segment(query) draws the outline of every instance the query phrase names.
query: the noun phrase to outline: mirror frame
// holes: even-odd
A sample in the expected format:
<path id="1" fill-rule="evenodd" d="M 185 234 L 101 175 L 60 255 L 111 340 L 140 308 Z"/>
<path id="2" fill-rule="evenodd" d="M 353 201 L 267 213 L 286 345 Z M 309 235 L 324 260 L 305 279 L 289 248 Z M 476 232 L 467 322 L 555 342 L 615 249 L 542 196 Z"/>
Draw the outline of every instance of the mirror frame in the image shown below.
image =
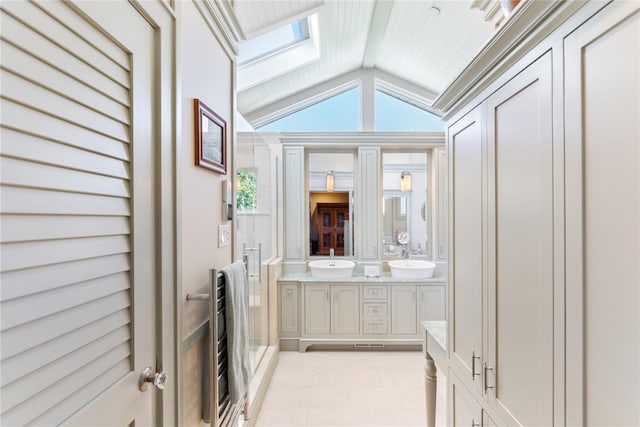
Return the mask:
<path id="1" fill-rule="evenodd" d="M 357 151 L 351 147 L 343 148 L 334 148 L 324 147 L 316 149 L 305 146 L 304 151 L 304 183 L 305 194 L 304 201 L 305 205 L 304 210 L 305 219 L 304 226 L 304 235 L 306 236 L 305 253 L 306 259 L 310 260 L 327 258 L 329 255 L 311 255 L 310 243 L 311 233 L 311 213 L 310 208 L 311 198 L 310 196 L 312 192 L 324 192 L 321 190 L 312 190 L 310 184 L 311 179 L 310 174 L 310 155 L 315 154 L 351 154 L 353 162 L 353 187 L 349 190 L 344 190 L 334 187 L 334 192 L 339 193 L 348 193 L 349 201 L 349 215 L 352 238 L 351 247 L 351 253 L 347 255 L 340 255 L 341 259 L 357 260 L 358 252 L 356 242 L 356 236 L 357 228 L 355 224 L 355 209 L 357 201 Z M 336 180 L 334 185 L 338 182 Z"/>

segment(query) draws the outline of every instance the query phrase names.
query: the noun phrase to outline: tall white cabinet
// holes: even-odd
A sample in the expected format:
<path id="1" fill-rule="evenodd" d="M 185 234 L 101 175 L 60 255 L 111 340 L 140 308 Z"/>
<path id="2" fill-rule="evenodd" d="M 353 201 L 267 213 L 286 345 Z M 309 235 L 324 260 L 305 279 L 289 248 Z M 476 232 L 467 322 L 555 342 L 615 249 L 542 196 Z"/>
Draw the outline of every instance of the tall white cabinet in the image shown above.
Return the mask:
<path id="1" fill-rule="evenodd" d="M 557 3 L 529 2 L 523 4 L 510 29 L 522 25 L 522 36 L 507 58 L 495 56 L 493 65 L 487 65 L 493 47 L 505 41 L 496 40 L 444 94 L 439 101 L 449 120 L 447 135 L 449 182 L 449 314 L 448 318 L 449 390 L 449 425 L 640 425 L 640 172 L 640 3 L 620 0 L 616 2 Z M 464 80 L 474 74 L 486 77 L 470 87 Z"/>
<path id="2" fill-rule="evenodd" d="M 614 2 L 564 40 L 564 56 L 566 71 L 573 77 L 565 82 L 566 227 L 567 362 L 567 423 L 577 425 L 640 425 L 640 82 L 640 12 L 638 2 Z"/>

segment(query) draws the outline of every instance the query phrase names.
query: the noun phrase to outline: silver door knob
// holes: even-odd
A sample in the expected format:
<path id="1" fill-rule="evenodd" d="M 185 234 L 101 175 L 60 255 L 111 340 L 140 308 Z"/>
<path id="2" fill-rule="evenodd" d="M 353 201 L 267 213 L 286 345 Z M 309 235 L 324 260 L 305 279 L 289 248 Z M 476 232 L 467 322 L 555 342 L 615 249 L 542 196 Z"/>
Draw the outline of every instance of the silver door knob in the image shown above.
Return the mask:
<path id="1" fill-rule="evenodd" d="M 168 379 L 168 372 L 163 371 L 159 373 L 155 373 L 151 367 L 146 367 L 142 372 L 140 376 L 139 383 L 139 387 L 140 391 L 147 391 L 149 384 L 153 384 L 156 387 L 161 390 L 165 388 L 166 383 Z"/>

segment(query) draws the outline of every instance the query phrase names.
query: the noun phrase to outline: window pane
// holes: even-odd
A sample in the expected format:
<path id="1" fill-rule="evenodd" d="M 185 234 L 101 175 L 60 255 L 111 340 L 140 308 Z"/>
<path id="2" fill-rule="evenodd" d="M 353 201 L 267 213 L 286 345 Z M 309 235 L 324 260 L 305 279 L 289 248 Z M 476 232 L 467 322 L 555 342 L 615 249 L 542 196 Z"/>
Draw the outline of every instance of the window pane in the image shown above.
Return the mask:
<path id="1" fill-rule="evenodd" d="M 291 24 L 286 25 L 251 39 L 247 40 L 239 45 L 239 52 L 238 63 L 240 64 L 269 55 L 308 38 L 309 36 L 308 21 L 306 17 Z"/>
<path id="2" fill-rule="evenodd" d="M 257 209 L 257 169 L 238 169 L 236 175 L 236 207 L 241 210 L 250 209 Z"/>
<path id="3" fill-rule="evenodd" d="M 261 131 L 357 131 L 360 129 L 360 92 L 359 88 L 354 88 L 284 117 L 257 129 Z"/>
<path id="4" fill-rule="evenodd" d="M 444 130 L 444 122 L 437 116 L 433 114 L 385 93 L 381 91 L 377 90 L 375 94 L 375 131 L 440 131 Z"/>

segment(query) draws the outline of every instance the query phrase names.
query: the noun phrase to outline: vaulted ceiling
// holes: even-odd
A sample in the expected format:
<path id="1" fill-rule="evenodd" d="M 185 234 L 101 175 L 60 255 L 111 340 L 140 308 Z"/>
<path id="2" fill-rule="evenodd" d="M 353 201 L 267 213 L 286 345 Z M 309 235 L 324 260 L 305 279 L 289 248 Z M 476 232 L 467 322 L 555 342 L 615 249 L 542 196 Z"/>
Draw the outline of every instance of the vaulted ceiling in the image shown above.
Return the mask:
<path id="1" fill-rule="evenodd" d="M 233 0 L 233 9 L 244 37 L 250 39 L 278 27 L 310 15 L 317 14 L 317 33 L 319 44 L 319 56 L 312 61 L 248 85 L 239 84 L 237 96 L 238 110 L 253 124 L 265 122 L 319 100 L 336 89 L 340 90 L 367 76 L 383 87 L 392 88 L 417 105 L 428 109 L 435 98 L 464 68 L 493 33 L 497 22 L 503 17 L 497 0 Z M 242 83 L 244 70 L 242 64 L 238 69 L 238 82 Z"/>

